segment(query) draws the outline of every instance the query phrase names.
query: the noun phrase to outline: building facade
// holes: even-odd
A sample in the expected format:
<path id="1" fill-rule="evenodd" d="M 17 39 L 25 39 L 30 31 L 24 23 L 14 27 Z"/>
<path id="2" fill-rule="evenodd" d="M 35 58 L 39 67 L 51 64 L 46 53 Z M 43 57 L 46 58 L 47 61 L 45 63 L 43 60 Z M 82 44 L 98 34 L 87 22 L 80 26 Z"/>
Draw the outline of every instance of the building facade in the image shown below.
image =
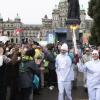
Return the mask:
<path id="1" fill-rule="evenodd" d="M 32 24 L 34 25 L 25 24 L 21 22 L 21 19 L 17 13 L 16 19 L 12 20 L 8 18 L 7 22 L 6 20 L 5 22 L 1 16 L 0 17 L 0 36 L 5 35 L 10 37 L 10 42 L 14 43 L 18 43 L 31 41 L 35 40 L 36 41 L 41 40 L 45 40 L 48 33 L 53 33 L 57 34 L 54 36 L 58 37 L 58 41 L 60 38 L 61 40 L 62 41 L 64 37 L 65 37 L 67 41 L 71 41 L 72 39 L 71 31 L 67 29 L 66 25 L 65 23 L 67 19 L 68 9 L 68 1 L 66 0 L 60 0 L 59 4 L 55 6 L 55 7 L 52 12 L 52 17 L 50 20 L 46 14 L 44 17 L 43 19 L 42 17 L 42 24 L 38 25 Z M 92 25 L 93 21 L 91 20 L 87 20 L 86 17 L 86 13 L 84 9 L 81 9 L 80 12 L 81 23 L 80 26 L 79 31 L 77 35 L 77 39 L 79 40 L 81 36 L 82 38 L 82 33 L 86 32 L 90 32 L 90 29 Z M 62 40 L 61 38 L 62 35 Z"/>

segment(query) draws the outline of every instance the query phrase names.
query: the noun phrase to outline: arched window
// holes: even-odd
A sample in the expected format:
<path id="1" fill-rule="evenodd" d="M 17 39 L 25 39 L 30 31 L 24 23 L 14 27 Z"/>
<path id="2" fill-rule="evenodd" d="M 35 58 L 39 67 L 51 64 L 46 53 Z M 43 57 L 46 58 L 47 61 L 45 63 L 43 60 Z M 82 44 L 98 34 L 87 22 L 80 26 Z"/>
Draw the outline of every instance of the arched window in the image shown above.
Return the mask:
<path id="1" fill-rule="evenodd" d="M 12 37 L 11 39 L 11 43 L 14 43 L 14 39 Z"/>
<path id="2" fill-rule="evenodd" d="M 16 43 L 18 43 L 18 39 L 16 37 Z"/>
<path id="3" fill-rule="evenodd" d="M 10 36 L 10 32 L 8 30 L 7 32 L 7 36 Z"/>

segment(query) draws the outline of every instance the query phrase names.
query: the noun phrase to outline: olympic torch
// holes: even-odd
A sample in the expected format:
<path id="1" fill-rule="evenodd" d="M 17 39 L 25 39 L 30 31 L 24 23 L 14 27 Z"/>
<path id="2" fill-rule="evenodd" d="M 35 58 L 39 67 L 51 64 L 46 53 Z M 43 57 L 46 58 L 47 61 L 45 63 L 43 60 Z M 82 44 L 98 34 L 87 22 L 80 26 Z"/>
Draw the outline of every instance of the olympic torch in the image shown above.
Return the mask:
<path id="1" fill-rule="evenodd" d="M 77 46 L 76 37 L 76 33 L 75 35 L 76 30 L 78 27 L 78 25 L 71 25 L 70 27 L 72 31 L 72 38 L 74 49 L 75 54 L 78 54 Z"/>

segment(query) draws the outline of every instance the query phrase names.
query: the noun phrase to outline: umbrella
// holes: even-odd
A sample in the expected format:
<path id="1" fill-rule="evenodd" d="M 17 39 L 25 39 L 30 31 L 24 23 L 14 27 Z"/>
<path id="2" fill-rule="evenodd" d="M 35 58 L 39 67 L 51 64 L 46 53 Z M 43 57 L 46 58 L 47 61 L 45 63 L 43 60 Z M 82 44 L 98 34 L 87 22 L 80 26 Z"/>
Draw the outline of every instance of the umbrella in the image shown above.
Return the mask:
<path id="1" fill-rule="evenodd" d="M 4 36 L 0 36 L 0 41 L 4 43 L 4 44 L 11 39 L 8 38 L 10 37 Z"/>

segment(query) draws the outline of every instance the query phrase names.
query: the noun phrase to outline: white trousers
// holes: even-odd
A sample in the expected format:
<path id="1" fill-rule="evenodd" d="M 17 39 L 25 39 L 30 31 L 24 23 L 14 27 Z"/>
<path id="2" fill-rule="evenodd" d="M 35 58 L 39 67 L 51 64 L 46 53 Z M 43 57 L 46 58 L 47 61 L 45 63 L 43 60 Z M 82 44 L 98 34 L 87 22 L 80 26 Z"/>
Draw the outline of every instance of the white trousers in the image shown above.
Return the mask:
<path id="1" fill-rule="evenodd" d="M 100 88 L 88 88 L 89 100 L 100 100 Z"/>
<path id="2" fill-rule="evenodd" d="M 58 95 L 58 100 L 72 100 L 71 92 L 72 86 L 71 87 L 71 82 L 59 82 L 58 85 L 59 94 Z M 66 98 L 65 99 L 65 97 L 66 97 Z"/>

